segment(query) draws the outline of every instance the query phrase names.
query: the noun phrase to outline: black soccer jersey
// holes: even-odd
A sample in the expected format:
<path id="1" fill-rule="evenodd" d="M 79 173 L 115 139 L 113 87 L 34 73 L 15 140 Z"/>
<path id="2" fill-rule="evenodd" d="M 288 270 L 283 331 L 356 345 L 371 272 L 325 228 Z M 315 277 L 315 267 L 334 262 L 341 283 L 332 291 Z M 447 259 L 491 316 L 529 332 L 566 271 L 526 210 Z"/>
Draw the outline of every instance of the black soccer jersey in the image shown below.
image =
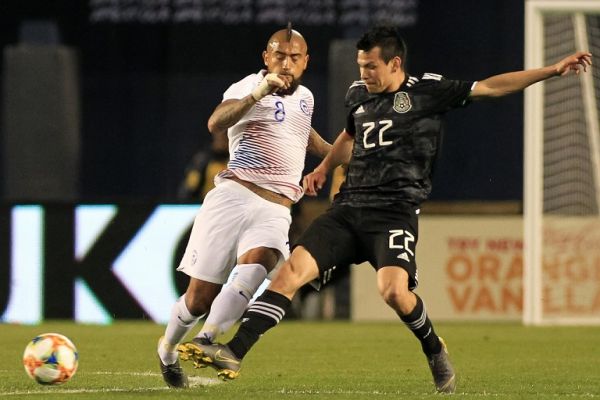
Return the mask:
<path id="1" fill-rule="evenodd" d="M 432 166 L 437 153 L 441 135 L 443 114 L 450 109 L 466 105 L 473 82 L 448 80 L 439 75 L 426 73 L 420 78 L 408 76 L 397 92 L 389 93 L 369 94 L 363 81 L 357 81 L 350 86 L 346 96 L 346 105 L 349 109 L 346 127 L 346 131 L 355 137 L 352 157 L 348 167 L 346 179 L 334 201 L 338 204 L 353 206 L 383 206 L 402 203 L 417 206 L 430 195 Z"/>

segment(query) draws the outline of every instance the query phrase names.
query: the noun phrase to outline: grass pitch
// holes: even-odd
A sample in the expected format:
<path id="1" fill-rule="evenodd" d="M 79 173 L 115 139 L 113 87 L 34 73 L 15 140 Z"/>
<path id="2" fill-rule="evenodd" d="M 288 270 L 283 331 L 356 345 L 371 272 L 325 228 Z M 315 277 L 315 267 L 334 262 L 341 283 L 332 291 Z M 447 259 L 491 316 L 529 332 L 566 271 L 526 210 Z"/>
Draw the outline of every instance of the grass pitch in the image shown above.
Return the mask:
<path id="1" fill-rule="evenodd" d="M 116 323 L 110 326 L 79 325 L 68 322 L 52 322 L 37 326 L 0 325 L 0 396 L 9 399 L 27 398 L 50 399 L 237 399 L 417 399 L 440 398 L 434 392 L 428 368 L 417 341 L 402 324 L 331 322 L 316 323 L 286 321 L 265 335 L 245 359 L 241 375 L 236 381 L 220 382 L 212 369 L 196 370 L 185 364 L 192 386 L 189 390 L 174 390 L 166 388 L 159 373 L 155 350 L 158 337 L 164 332 L 163 326 L 145 322 Z M 457 398 L 525 399 L 600 398 L 600 327 L 524 327 L 517 324 L 440 324 L 435 327 L 439 334 L 445 337 L 458 375 Z M 42 332 L 59 332 L 71 338 L 78 348 L 80 355 L 79 369 L 71 381 L 59 386 L 40 386 L 28 378 L 21 363 L 22 352 L 30 339 Z"/>

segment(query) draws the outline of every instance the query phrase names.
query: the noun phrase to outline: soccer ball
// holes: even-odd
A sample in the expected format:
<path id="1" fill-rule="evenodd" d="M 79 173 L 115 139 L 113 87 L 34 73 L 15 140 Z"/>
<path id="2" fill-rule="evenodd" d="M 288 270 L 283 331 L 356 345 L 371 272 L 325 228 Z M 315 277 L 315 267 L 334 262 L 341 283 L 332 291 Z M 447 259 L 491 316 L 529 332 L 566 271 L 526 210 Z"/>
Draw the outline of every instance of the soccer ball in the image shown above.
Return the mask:
<path id="1" fill-rule="evenodd" d="M 70 379 L 76 372 L 78 365 L 78 353 L 73 343 L 66 337 L 60 334 L 54 333 L 44 333 L 34 338 L 27 346 L 23 355 L 23 364 L 28 375 L 38 383 L 47 385 L 64 383 Z"/>

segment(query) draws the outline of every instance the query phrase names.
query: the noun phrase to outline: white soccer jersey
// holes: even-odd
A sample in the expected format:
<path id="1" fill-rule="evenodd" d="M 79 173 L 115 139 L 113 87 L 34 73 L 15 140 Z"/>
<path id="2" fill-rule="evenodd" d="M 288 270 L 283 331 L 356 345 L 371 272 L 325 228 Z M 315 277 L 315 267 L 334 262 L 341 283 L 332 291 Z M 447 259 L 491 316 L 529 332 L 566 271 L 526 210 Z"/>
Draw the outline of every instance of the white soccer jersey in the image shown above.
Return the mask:
<path id="1" fill-rule="evenodd" d="M 238 123 L 228 129 L 230 159 L 227 169 L 215 176 L 215 184 L 221 182 L 223 178 L 234 176 L 272 191 L 282 194 L 296 202 L 303 196 L 303 189 L 299 184 L 304 166 L 314 104 L 314 99 L 310 90 L 300 85 L 292 95 L 280 96 L 275 94 L 266 96 L 258 102 L 250 110 Z M 262 80 L 266 71 L 262 69 L 259 73 L 250 75 L 229 87 L 223 96 L 223 101 L 230 99 L 240 99 L 248 95 Z"/>

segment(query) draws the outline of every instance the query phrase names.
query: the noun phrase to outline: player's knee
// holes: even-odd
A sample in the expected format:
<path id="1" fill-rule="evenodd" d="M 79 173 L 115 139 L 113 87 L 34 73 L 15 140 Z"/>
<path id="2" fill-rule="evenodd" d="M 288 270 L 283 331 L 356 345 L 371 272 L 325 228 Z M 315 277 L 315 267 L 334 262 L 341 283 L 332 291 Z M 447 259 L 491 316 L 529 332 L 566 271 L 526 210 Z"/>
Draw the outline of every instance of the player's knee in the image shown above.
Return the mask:
<path id="1" fill-rule="evenodd" d="M 409 300 L 409 294 L 408 290 L 404 290 L 400 288 L 391 286 L 379 291 L 383 299 L 389 306 L 398 311 L 404 308 L 404 305 L 408 304 Z"/>
<path id="2" fill-rule="evenodd" d="M 248 251 L 238 258 L 238 265 L 247 264 L 259 264 L 265 268 L 269 272 L 273 270 L 277 266 L 280 256 L 280 252 L 276 249 L 264 247 L 258 247 L 260 248 L 255 248 Z"/>
<path id="3" fill-rule="evenodd" d="M 398 291 L 394 290 L 388 290 L 390 289 L 379 292 L 381 295 L 386 304 L 393 307 L 398 301 L 399 295 Z"/>
<path id="4" fill-rule="evenodd" d="M 205 281 L 200 279 L 191 278 L 184 297 L 186 306 L 191 314 L 196 316 L 200 316 L 207 313 L 210 309 L 212 303 L 221 290 L 222 285 Z"/>
<path id="5" fill-rule="evenodd" d="M 213 301 L 215 297 L 208 296 L 204 293 L 198 292 L 191 292 L 187 291 L 185 298 L 186 306 L 191 315 L 200 316 L 205 314 L 209 311 Z"/>
<path id="6" fill-rule="evenodd" d="M 269 287 L 269 288 L 287 296 L 292 297 L 299 288 L 301 286 L 299 276 L 298 274 L 299 270 L 295 268 L 291 260 L 287 260 L 281 267 L 277 272 Z"/>
<path id="7" fill-rule="evenodd" d="M 293 274 L 295 283 L 298 288 L 307 283 L 319 277 L 319 270 L 316 262 L 310 253 L 302 247 L 297 247 L 294 251 L 289 259 L 290 269 Z"/>
<path id="8" fill-rule="evenodd" d="M 300 287 L 318 277 L 319 273 L 315 262 L 307 251 L 298 246 L 293 252 L 291 256 L 282 266 L 277 273 L 270 287 L 291 298 Z"/>
<path id="9" fill-rule="evenodd" d="M 299 288 L 303 284 L 301 283 L 303 272 L 303 265 L 298 259 L 294 258 L 289 258 L 289 276 L 294 285 Z"/>

